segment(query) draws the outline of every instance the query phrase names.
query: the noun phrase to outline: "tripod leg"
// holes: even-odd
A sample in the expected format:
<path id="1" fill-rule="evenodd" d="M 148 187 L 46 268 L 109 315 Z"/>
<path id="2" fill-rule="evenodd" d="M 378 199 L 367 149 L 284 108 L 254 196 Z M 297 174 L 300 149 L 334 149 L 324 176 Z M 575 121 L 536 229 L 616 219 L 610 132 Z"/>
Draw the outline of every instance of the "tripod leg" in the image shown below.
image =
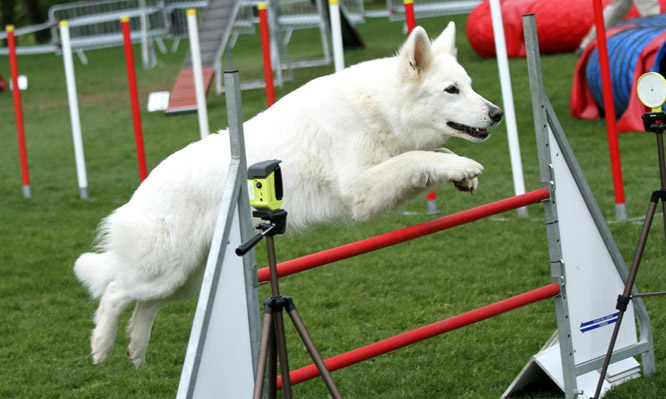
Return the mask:
<path id="1" fill-rule="evenodd" d="M 274 313 L 274 317 L 275 333 L 280 366 L 280 371 L 282 378 L 282 390 L 284 399 L 291 399 L 292 397 L 287 351 L 283 317 L 282 312 L 280 311 Z"/>
<path id="2" fill-rule="evenodd" d="M 662 211 L 663 217 L 664 229 L 665 239 L 666 237 L 666 202 L 662 202 Z"/>
<path id="3" fill-rule="evenodd" d="M 268 390 L 267 395 L 269 399 L 277 399 L 277 344 L 274 330 L 274 326 L 271 326 L 271 335 L 270 342 L 269 359 L 268 382 Z"/>
<path id="4" fill-rule="evenodd" d="M 265 371 L 266 363 L 272 336 L 272 314 L 265 311 L 264 315 L 261 335 L 260 346 L 257 369 L 256 370 L 253 395 L 253 399 L 261 399 L 263 390 Z"/>
<path id="5" fill-rule="evenodd" d="M 658 157 L 660 171 L 660 175 L 661 189 L 666 188 L 666 170 L 664 150 L 663 141 L 663 131 L 656 134 L 657 139 Z M 662 208 L 664 224 L 664 231 L 666 237 L 666 202 L 662 200 Z"/>
<path id="6" fill-rule="evenodd" d="M 601 371 L 600 377 L 595 392 L 594 399 L 599 399 L 605 378 L 610 362 L 619 331 L 622 320 L 624 315 L 624 311 L 620 311 L 612 334 L 611 340 Z"/>
<path id="7" fill-rule="evenodd" d="M 623 294 L 618 297 L 618 302 L 616 308 L 620 311 L 617 319 L 605 359 L 602 367 L 600 376 L 594 397 L 594 399 L 599 399 L 601 391 L 617 338 L 624 313 L 631 298 L 631 294 L 634 284 L 649 232 L 655 213 L 658 200 L 658 197 L 653 193 L 639 239 L 630 270 L 625 285 Z"/>
<path id="8" fill-rule="evenodd" d="M 342 396 L 337 387 L 331 375 L 315 345 L 306 327 L 292 302 L 287 309 L 290 317 L 295 327 L 315 364 L 333 399 L 342 399 Z"/>

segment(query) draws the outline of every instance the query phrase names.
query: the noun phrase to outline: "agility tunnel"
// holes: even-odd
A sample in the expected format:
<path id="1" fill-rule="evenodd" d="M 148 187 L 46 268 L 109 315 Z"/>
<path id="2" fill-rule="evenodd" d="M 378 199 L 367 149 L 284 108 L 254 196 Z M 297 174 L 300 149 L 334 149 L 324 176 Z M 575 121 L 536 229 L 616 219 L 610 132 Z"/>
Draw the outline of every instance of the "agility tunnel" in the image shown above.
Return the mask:
<path id="1" fill-rule="evenodd" d="M 534 14 L 538 24 L 539 47 L 542 53 L 551 53 L 572 52 L 577 48 L 580 42 L 594 24 L 593 6 L 591 0 L 500 0 L 506 41 L 507 53 L 508 57 L 525 57 L 525 46 L 523 32 L 522 14 Z M 480 55 L 487 58 L 495 57 L 495 51 L 494 38 L 489 0 L 485 0 L 474 9 L 469 16 L 466 27 L 467 38 L 473 49 Z M 640 16 L 633 5 L 626 18 L 635 18 Z M 666 7 L 666 0 L 660 0 L 662 12 Z M 601 0 L 604 7 L 613 0 Z"/>
<path id="2" fill-rule="evenodd" d="M 607 32 L 608 37 L 607 42 L 615 114 L 619 116 L 617 126 L 618 132 L 644 131 L 641 115 L 649 110 L 640 103 L 635 93 L 637 81 L 642 74 L 652 71 L 662 73 L 666 72 L 666 45 L 666 13 L 654 16 L 629 20 Z M 599 55 L 595 41 L 585 51 L 578 62 L 575 73 L 570 103 L 570 110 L 573 117 L 585 119 L 598 119 L 604 114 L 603 93 L 600 74 Z"/>

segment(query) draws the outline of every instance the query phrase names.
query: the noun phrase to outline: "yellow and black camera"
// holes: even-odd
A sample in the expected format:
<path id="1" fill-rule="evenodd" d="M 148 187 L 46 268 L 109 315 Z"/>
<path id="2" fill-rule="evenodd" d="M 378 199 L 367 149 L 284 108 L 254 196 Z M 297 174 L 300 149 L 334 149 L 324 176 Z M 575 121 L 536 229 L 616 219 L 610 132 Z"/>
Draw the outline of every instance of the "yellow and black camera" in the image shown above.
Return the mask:
<path id="1" fill-rule="evenodd" d="M 256 227 L 262 231 L 249 240 L 238 246 L 235 251 L 238 256 L 243 256 L 259 242 L 263 236 L 271 237 L 277 234 L 284 234 L 286 229 L 287 215 L 287 211 L 281 209 L 283 194 L 282 177 L 280 167 L 280 160 L 269 160 L 254 164 L 248 168 L 248 192 L 250 205 L 255 209 L 252 213 L 253 217 L 262 219 L 268 223 L 260 223 Z"/>
<path id="2" fill-rule="evenodd" d="M 278 210 L 282 205 L 283 191 L 281 170 L 279 165 L 281 160 L 268 160 L 251 165 L 248 170 L 248 190 L 250 205 L 256 209 L 266 209 L 272 211 Z"/>

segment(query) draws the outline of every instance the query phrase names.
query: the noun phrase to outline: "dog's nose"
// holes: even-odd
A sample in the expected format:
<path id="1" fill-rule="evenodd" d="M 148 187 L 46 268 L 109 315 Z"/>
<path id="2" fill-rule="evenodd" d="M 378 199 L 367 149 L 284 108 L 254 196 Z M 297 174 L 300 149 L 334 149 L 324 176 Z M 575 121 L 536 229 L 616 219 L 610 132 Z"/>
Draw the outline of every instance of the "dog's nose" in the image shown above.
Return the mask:
<path id="1" fill-rule="evenodd" d="M 489 115 L 490 118 L 493 122 L 498 123 L 500 122 L 502 118 L 504 113 L 502 109 L 498 108 L 494 108 L 490 110 Z"/>

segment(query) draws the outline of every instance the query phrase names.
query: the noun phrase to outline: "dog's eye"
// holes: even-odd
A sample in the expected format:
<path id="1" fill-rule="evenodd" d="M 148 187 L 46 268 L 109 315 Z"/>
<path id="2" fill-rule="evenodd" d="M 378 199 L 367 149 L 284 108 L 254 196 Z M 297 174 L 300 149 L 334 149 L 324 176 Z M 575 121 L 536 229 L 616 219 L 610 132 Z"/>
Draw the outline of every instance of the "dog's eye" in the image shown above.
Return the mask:
<path id="1" fill-rule="evenodd" d="M 451 94 L 457 94 L 459 93 L 459 89 L 454 85 L 450 85 L 452 86 L 448 86 L 444 91 Z"/>

